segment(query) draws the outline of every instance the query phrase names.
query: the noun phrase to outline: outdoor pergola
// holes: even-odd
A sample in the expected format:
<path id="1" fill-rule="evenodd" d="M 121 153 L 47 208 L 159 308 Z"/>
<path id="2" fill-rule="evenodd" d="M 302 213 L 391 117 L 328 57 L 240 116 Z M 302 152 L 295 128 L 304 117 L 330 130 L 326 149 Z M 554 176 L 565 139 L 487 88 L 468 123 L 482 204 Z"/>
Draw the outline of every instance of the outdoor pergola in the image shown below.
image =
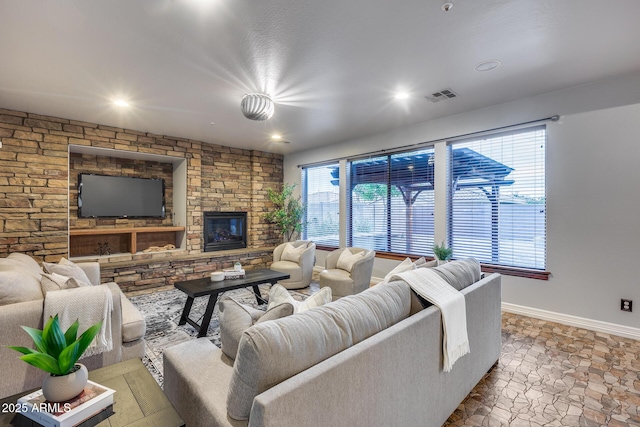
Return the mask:
<path id="1" fill-rule="evenodd" d="M 349 189 L 351 193 L 356 186 L 362 184 L 391 184 L 399 189 L 406 207 L 406 228 L 407 242 L 409 242 L 413 223 L 413 206 L 420 193 L 424 191 L 434 191 L 434 154 L 423 152 L 403 156 L 396 154 L 373 158 L 368 161 L 351 162 Z M 454 191 L 464 188 L 479 188 L 491 203 L 491 213 L 492 259 L 497 260 L 498 256 L 498 211 L 500 187 L 507 185 L 511 185 L 515 182 L 506 178 L 514 169 L 468 148 L 457 148 L 452 150 L 451 184 Z M 338 185 L 340 168 L 336 167 L 331 174 L 334 179 L 331 183 Z M 390 189 L 387 193 L 387 206 L 390 206 L 391 194 Z M 386 212 L 390 216 L 390 209 Z"/>

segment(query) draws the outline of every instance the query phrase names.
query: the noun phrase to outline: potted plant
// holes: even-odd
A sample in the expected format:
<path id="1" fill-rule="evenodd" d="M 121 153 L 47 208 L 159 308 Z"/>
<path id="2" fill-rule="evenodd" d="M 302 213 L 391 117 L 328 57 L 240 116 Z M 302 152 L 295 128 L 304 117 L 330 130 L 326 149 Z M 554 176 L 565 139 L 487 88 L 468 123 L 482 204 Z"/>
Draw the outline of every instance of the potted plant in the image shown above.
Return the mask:
<path id="1" fill-rule="evenodd" d="M 88 372 L 85 366 L 77 362 L 101 329 L 102 321 L 88 328 L 80 337 L 76 335 L 80 324 L 77 320 L 63 334 L 57 315 L 47 321 L 43 330 L 22 326 L 32 339 L 36 349 L 16 346 L 8 346 L 24 355 L 20 357 L 23 361 L 51 374 L 45 377 L 42 388 L 44 397 L 51 402 L 60 402 L 68 400 L 78 395 L 84 388 L 88 379 Z"/>
<path id="2" fill-rule="evenodd" d="M 268 197 L 275 208 L 263 215 L 264 219 L 268 222 L 274 224 L 279 233 L 282 234 L 287 241 L 291 241 L 294 236 L 302 231 L 303 226 L 302 221 L 304 215 L 305 209 L 300 200 L 300 197 L 293 196 L 293 191 L 296 184 L 289 185 L 284 183 L 281 191 L 277 191 L 271 188 L 267 189 Z"/>
<path id="3" fill-rule="evenodd" d="M 439 266 L 442 263 L 447 262 L 451 257 L 453 252 L 453 248 L 447 248 L 443 240 L 440 245 L 436 244 L 433 245 L 433 251 L 437 261 Z"/>

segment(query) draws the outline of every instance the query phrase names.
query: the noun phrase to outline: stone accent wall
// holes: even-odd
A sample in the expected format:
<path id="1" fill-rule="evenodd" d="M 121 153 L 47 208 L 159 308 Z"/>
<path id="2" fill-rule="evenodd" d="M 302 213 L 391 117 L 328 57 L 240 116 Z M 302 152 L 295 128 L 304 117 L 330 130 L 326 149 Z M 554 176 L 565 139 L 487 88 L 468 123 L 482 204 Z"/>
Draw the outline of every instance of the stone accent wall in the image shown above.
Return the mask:
<path id="1" fill-rule="evenodd" d="M 74 178 L 69 175 L 69 145 L 85 146 L 184 158 L 187 162 L 187 238 L 186 253 L 195 255 L 202 253 L 202 210 L 239 210 L 248 212 L 249 248 L 274 247 L 281 239 L 261 218 L 268 207 L 266 188 L 280 186 L 283 180 L 283 159 L 281 155 L 251 150 L 242 150 L 185 139 L 73 120 L 0 109 L 0 231 L 0 258 L 14 252 L 26 253 L 37 259 L 52 262 L 68 255 L 68 235 L 71 205 L 68 198 L 73 198 Z M 117 168 L 118 162 L 110 163 L 96 158 L 91 161 L 98 170 L 103 166 L 109 169 Z M 89 227 L 93 224 L 79 221 L 71 215 L 71 225 L 78 228 Z"/>
<path id="2" fill-rule="evenodd" d="M 172 287 L 175 282 L 200 278 L 208 276 L 213 271 L 232 267 L 235 261 L 240 261 L 243 266 L 248 269 L 261 267 L 265 267 L 271 263 L 273 247 L 262 249 L 247 249 L 183 256 L 173 256 L 162 259 L 140 260 L 134 262 L 102 264 L 101 269 L 101 282 L 115 281 L 124 292 L 131 293 L 148 291 L 150 289 Z"/>

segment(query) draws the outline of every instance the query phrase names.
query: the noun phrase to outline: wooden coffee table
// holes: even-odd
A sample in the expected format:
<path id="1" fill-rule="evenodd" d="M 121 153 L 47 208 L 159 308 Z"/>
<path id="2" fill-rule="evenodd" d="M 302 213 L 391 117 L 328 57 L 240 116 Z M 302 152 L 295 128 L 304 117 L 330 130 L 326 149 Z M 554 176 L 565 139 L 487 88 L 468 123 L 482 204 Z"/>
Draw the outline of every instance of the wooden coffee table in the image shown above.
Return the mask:
<path id="1" fill-rule="evenodd" d="M 114 396 L 113 414 L 107 418 L 91 419 L 81 424 L 81 426 L 116 427 L 134 426 L 179 427 L 184 426 L 184 423 L 152 376 L 138 358 L 97 369 L 89 372 L 89 379 L 117 391 Z M 0 413 L 0 426 L 11 425 L 23 427 L 40 425 L 19 414 L 7 413 Z M 26 395 L 28 391 L 1 400 L 2 403 L 15 403 L 19 397 Z"/>
<path id="2" fill-rule="evenodd" d="M 178 289 L 185 293 L 188 297 L 178 325 L 183 325 L 188 323 L 199 330 L 198 337 L 202 337 L 206 336 L 215 305 L 219 294 L 231 290 L 248 287 L 252 287 L 258 304 L 266 302 L 261 296 L 258 285 L 268 283 L 273 285 L 279 281 L 288 279 L 290 275 L 268 269 L 255 269 L 246 271 L 244 279 L 230 279 L 217 282 L 211 281 L 209 277 L 186 281 L 177 282 L 173 285 Z M 201 325 L 189 318 L 190 313 L 195 297 L 209 296 L 209 298 Z"/>

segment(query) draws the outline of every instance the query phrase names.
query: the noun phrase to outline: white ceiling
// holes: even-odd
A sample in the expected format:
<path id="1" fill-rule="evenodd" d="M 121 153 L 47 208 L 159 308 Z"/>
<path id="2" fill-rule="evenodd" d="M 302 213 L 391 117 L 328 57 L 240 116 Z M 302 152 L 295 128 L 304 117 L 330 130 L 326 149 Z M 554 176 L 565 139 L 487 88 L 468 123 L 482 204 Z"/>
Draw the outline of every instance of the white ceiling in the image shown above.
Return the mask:
<path id="1" fill-rule="evenodd" d="M 192 139 L 229 146 L 287 153 L 361 137 L 402 126 L 640 70 L 640 0 L 455 0 L 452 11 L 441 11 L 443 1 L 435 0 L 88 0 L 0 0 L 0 107 Z M 263 91 L 273 96 L 277 105 L 273 119 L 257 123 L 244 118 L 239 107 L 243 94 Z M 449 86 L 461 97 L 431 104 L 424 96 Z M 484 73 L 473 71 L 478 62 L 495 59 L 501 61 L 501 67 Z M 401 88 L 413 94 L 405 101 L 394 100 L 393 93 Z M 114 106 L 111 100 L 124 97 L 133 105 L 127 109 Z M 289 144 L 268 141 L 272 132 L 280 132 Z"/>

